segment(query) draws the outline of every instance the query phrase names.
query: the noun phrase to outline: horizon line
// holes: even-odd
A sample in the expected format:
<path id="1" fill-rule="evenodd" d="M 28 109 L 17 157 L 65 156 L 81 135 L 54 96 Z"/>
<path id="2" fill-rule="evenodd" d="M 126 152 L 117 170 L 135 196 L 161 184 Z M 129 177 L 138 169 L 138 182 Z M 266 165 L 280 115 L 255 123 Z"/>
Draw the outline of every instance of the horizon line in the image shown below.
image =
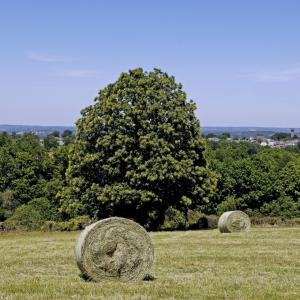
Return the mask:
<path id="1" fill-rule="evenodd" d="M 244 128 L 251 128 L 255 129 L 260 128 L 266 128 L 285 129 L 300 129 L 300 124 L 299 127 L 287 126 L 286 127 L 280 126 L 261 126 L 253 125 L 255 126 L 241 125 L 213 125 L 201 126 L 200 124 L 200 128 Z M 30 124 L 0 124 L 0 126 L 19 126 L 38 127 L 76 127 L 76 124 L 70 125 L 48 125 Z"/>

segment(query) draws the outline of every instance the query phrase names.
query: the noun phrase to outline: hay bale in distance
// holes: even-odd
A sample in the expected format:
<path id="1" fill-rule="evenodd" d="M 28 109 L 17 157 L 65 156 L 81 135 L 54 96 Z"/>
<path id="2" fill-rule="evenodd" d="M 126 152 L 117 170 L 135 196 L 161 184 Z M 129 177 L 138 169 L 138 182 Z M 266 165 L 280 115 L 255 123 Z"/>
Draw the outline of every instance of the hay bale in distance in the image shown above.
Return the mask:
<path id="1" fill-rule="evenodd" d="M 248 215 L 241 211 L 230 211 L 223 213 L 219 219 L 218 224 L 219 231 L 222 233 L 240 232 L 249 231 L 251 223 L 249 218 Z"/>
<path id="2" fill-rule="evenodd" d="M 117 217 L 112 217 L 94 223 L 84 229 L 78 239 L 76 246 L 76 258 L 77 264 L 84 277 L 97 282 L 106 280 L 121 281 L 125 282 L 130 281 L 142 280 L 149 271 L 154 262 L 154 250 L 151 238 L 145 229 L 135 222 L 128 219 Z"/>

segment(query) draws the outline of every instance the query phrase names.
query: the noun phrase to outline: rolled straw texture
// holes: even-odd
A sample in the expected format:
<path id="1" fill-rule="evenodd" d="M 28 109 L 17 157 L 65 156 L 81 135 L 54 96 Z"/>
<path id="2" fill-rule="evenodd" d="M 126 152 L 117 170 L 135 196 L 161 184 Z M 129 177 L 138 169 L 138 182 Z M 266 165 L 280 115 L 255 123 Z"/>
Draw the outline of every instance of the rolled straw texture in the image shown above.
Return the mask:
<path id="1" fill-rule="evenodd" d="M 251 223 L 249 218 L 248 215 L 241 211 L 229 211 L 224 213 L 223 213 L 219 219 L 218 224 L 219 231 L 222 233 L 226 233 L 239 232 L 249 231 Z"/>
<path id="2" fill-rule="evenodd" d="M 78 239 L 76 247 L 76 258 L 77 264 L 83 276 L 97 282 L 106 280 L 121 281 L 133 281 L 142 280 L 148 273 L 154 261 L 154 250 L 151 238 L 145 229 L 135 222 L 128 219 L 116 217 L 112 217 L 94 223 L 84 229 Z"/>

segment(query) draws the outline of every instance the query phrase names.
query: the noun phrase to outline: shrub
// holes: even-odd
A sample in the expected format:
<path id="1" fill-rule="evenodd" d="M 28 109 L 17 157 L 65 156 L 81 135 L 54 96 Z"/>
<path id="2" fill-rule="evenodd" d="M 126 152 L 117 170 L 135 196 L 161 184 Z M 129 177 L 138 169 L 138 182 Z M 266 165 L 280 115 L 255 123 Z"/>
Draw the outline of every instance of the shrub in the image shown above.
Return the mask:
<path id="1" fill-rule="evenodd" d="M 187 225 L 186 219 L 183 212 L 180 211 L 172 207 L 171 207 L 166 210 L 164 222 L 162 226 L 161 227 L 162 230 L 175 230 L 186 229 Z"/>
<path id="2" fill-rule="evenodd" d="M 20 205 L 19 201 L 18 201 L 14 198 L 14 194 L 12 190 L 11 190 L 8 189 L 3 192 L 0 193 L 0 221 L 3 221 L 10 217 L 18 205 Z"/>
<path id="3" fill-rule="evenodd" d="M 8 224 L 13 224 L 16 226 L 23 226 L 29 230 L 39 230 L 42 225 L 45 221 L 54 220 L 59 220 L 59 215 L 56 209 L 52 207 L 50 201 L 46 198 L 37 198 L 30 201 L 26 204 L 20 206 L 16 209 L 14 213 L 6 222 Z"/>
<path id="4" fill-rule="evenodd" d="M 81 230 L 83 229 L 90 224 L 91 221 L 88 216 L 79 216 L 63 222 L 59 222 L 49 221 L 45 222 L 41 228 L 44 231 L 72 231 Z"/>
<path id="5" fill-rule="evenodd" d="M 90 220 L 88 216 L 80 216 L 70 219 L 69 221 L 61 222 L 58 223 L 58 229 L 62 231 L 70 231 L 81 230 L 85 228 L 90 222 Z"/>
<path id="6" fill-rule="evenodd" d="M 227 211 L 236 210 L 238 209 L 238 204 L 239 204 L 237 199 L 233 196 L 227 196 L 217 207 L 217 212 L 220 216 L 223 213 Z"/>
<path id="7" fill-rule="evenodd" d="M 283 196 L 269 203 L 265 203 L 260 209 L 261 213 L 265 215 L 274 216 L 280 216 L 288 218 L 299 217 L 300 215 L 300 198 L 298 201 L 294 201 L 292 197 L 288 196 Z"/>
<path id="8" fill-rule="evenodd" d="M 188 210 L 187 218 L 188 226 L 189 229 L 196 229 L 200 228 L 198 227 L 199 219 L 203 217 L 205 215 L 199 211 L 195 210 Z"/>
<path id="9" fill-rule="evenodd" d="M 186 218 L 184 213 L 178 210 L 171 207 L 166 211 L 165 218 L 164 222 L 160 229 L 165 230 L 171 230 L 202 229 L 216 229 L 218 224 L 219 217 L 215 215 L 205 215 L 199 211 L 195 210 L 189 210 Z"/>
<path id="10" fill-rule="evenodd" d="M 23 230 L 25 229 L 21 226 L 16 225 L 15 223 L 6 221 L 7 222 L 0 222 L 0 232 L 3 231 L 12 231 L 19 230 Z"/>
<path id="11" fill-rule="evenodd" d="M 274 226 L 296 226 L 300 225 L 300 218 L 295 218 L 289 219 L 281 217 L 269 216 L 253 216 L 255 217 L 250 217 L 251 221 L 251 225 L 263 227 Z"/>

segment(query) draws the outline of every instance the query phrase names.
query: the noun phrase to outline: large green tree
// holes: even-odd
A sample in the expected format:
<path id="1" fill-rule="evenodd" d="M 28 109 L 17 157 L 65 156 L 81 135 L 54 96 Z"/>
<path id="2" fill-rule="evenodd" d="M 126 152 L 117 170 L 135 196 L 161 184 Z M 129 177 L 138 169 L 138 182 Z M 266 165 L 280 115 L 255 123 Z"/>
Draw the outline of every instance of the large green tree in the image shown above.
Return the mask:
<path id="1" fill-rule="evenodd" d="M 157 228 L 163 221 L 165 212 L 170 206 L 186 213 L 188 209 L 195 209 L 208 202 L 214 191 L 216 180 L 214 174 L 208 169 L 205 154 L 205 142 L 201 136 L 199 123 L 194 113 L 196 107 L 194 102 L 188 101 L 181 85 L 175 82 L 175 78 L 157 69 L 148 73 L 139 68 L 120 75 L 119 79 L 114 83 L 101 90 L 95 100 L 94 104 L 82 110 L 82 117 L 78 120 L 76 138 L 69 155 L 69 167 L 67 171 L 67 177 L 68 187 L 61 192 L 62 210 L 67 216 L 86 214 L 99 218 L 116 215 L 132 218 L 149 228 Z"/>

